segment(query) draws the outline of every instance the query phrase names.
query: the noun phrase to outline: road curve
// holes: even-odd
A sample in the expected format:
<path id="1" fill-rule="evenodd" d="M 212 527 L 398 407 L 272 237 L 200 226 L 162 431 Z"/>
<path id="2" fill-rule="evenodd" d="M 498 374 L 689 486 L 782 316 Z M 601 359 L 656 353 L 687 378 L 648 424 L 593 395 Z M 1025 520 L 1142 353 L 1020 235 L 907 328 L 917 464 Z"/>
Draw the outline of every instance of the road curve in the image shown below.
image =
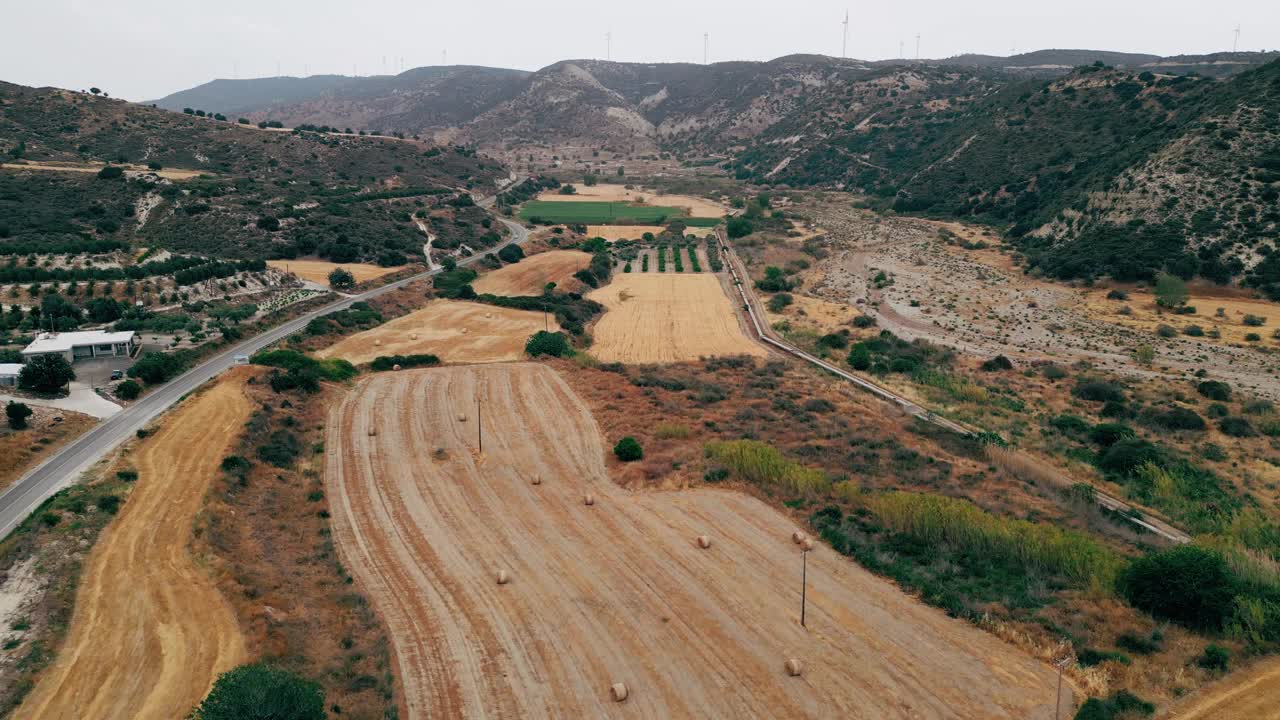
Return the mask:
<path id="1" fill-rule="evenodd" d="M 345 297 L 228 348 L 146 395 L 142 399 L 101 423 L 30 470 L 0 495 L 0 539 L 4 538 L 43 501 L 71 483 L 83 472 L 187 394 L 233 366 L 235 355 L 248 355 L 303 329 L 313 318 L 347 308 L 354 303 L 374 298 L 418 280 L 438 274 L 442 268 L 423 272 L 360 294 Z M 524 243 L 529 231 L 517 223 L 498 217 L 511 231 L 511 238 L 489 250 L 495 252 L 505 245 Z M 467 265 L 478 261 L 483 255 L 478 253 L 461 261 L 458 265 Z"/>

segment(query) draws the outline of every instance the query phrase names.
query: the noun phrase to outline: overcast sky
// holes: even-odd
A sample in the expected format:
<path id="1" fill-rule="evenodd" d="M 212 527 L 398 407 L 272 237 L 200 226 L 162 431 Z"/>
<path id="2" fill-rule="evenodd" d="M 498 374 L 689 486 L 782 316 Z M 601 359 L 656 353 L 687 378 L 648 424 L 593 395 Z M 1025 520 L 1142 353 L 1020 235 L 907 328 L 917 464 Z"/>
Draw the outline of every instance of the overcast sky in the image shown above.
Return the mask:
<path id="1" fill-rule="evenodd" d="M 969 52 L 1003 55 L 1043 48 L 1109 49 L 1166 55 L 1231 50 L 1235 26 L 1241 25 L 1240 49 L 1280 48 L 1280 0 L 991 0 L 854 3 L 840 0 L 652 0 L 621 2 L 614 0 L 470 0 L 362 1 L 356 0 L 14 0 L 0 12 L 7 30 L 0 35 L 0 79 L 27 85 L 80 89 L 97 85 L 113 95 L 133 100 L 152 99 L 217 78 L 276 76 L 312 74 L 380 74 L 418 66 L 440 64 L 446 51 L 448 63 L 537 69 L 560 59 L 606 56 L 606 33 L 612 31 L 612 59 L 639 62 L 702 61 L 704 31 L 710 33 L 710 60 L 767 59 L 793 53 L 841 54 L 841 18 L 850 10 L 849 56 L 868 59 L 914 56 L 917 32 L 923 57 L 943 57 Z"/>

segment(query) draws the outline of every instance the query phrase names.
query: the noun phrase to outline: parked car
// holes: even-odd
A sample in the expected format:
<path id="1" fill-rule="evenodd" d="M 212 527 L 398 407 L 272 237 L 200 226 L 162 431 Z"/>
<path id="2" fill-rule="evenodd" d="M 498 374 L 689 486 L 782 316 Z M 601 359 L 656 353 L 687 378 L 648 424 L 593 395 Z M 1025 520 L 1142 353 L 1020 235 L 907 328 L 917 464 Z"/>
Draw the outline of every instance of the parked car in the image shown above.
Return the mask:
<path id="1" fill-rule="evenodd" d="M 124 371 L 119 369 L 111 371 L 110 378 L 112 380 L 121 380 L 124 376 Z"/>

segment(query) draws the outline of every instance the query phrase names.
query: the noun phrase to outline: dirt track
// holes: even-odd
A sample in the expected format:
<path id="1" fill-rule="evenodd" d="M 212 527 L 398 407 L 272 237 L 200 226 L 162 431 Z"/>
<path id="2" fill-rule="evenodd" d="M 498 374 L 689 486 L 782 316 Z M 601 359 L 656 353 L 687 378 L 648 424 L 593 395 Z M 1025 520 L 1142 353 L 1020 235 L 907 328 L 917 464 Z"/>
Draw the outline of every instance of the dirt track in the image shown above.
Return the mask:
<path id="1" fill-rule="evenodd" d="M 229 373 L 214 387 L 187 402 L 163 422 L 162 430 L 142 444 L 133 459 L 140 477 L 119 516 L 94 546 L 80 586 L 69 634 L 56 659 L 15 714 L 15 718 L 92 718 L 96 720 L 172 720 L 182 717 L 203 698 L 217 675 L 246 660 L 245 644 L 232 609 L 188 552 L 194 519 L 220 463 L 253 407 L 241 389 L 246 370 Z"/>
<path id="2" fill-rule="evenodd" d="M 561 286 L 571 281 L 574 273 L 587 267 L 591 260 L 591 255 L 585 252 L 570 250 L 552 250 L 527 257 L 517 263 L 506 266 L 483 275 L 473 283 L 473 289 L 480 294 L 519 296 L 541 295 L 547 282 L 554 282 Z"/>
<path id="3" fill-rule="evenodd" d="M 1174 706 L 1172 710 L 1161 717 L 1170 720 L 1280 720 L 1280 661 L 1263 661 L 1254 668 L 1237 676 L 1233 675 L 1221 683 L 1209 686 L 1203 691 Z"/>
<path id="4" fill-rule="evenodd" d="M 594 343 L 590 351 L 593 356 L 604 362 L 647 363 L 690 361 L 704 357 L 749 354 L 763 357 L 765 350 L 745 336 L 718 278 L 711 274 L 682 274 L 631 273 L 615 275 L 611 283 L 587 295 L 608 308 L 593 330 Z"/>
<path id="5" fill-rule="evenodd" d="M 524 348 L 530 336 L 547 326 L 552 332 L 560 329 L 553 316 L 547 321 L 543 313 L 503 308 L 475 303 L 449 300 L 435 300 L 428 303 L 424 308 L 374 328 L 349 337 L 316 353 L 321 357 L 340 357 L 356 364 L 367 363 L 381 355 L 431 353 L 440 357 L 444 362 L 471 363 L 517 360 L 524 356 Z"/>
<path id="6" fill-rule="evenodd" d="M 1047 667 L 969 625 L 947 618 L 823 547 L 810 555 L 808 631 L 798 626 L 800 553 L 790 539 L 793 523 L 753 498 L 721 489 L 632 495 L 610 482 L 603 462 L 605 450 L 588 410 L 555 371 L 541 365 L 515 364 L 380 374 L 362 382 L 333 410 L 328 430 L 326 479 L 339 547 L 391 630 L 410 717 L 656 717 L 1052 718 L 1056 677 Z M 485 453 L 476 454 L 476 394 L 484 398 Z M 625 682 L 632 696 L 622 705 L 609 701 L 609 686 Z M 790 656 L 806 662 L 803 677 L 787 677 L 782 664 Z M 693 539 L 704 532 L 713 538 L 710 550 L 697 549 Z M 497 570 L 510 572 L 510 584 L 495 583 Z M 587 490 L 597 499 L 590 508 L 582 500 Z"/>

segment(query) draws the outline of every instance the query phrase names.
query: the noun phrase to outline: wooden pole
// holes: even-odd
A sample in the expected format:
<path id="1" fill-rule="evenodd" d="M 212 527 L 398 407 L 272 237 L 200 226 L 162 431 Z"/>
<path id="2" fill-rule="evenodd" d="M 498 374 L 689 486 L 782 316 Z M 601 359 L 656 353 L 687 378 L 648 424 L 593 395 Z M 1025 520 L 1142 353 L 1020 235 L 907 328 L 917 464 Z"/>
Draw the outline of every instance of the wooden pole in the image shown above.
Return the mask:
<path id="1" fill-rule="evenodd" d="M 806 626 L 807 585 L 807 552 L 802 548 L 802 600 L 801 623 L 802 627 Z"/>
<path id="2" fill-rule="evenodd" d="M 482 416 L 481 418 L 481 404 L 479 395 L 477 395 L 476 403 L 477 405 L 477 420 L 478 442 L 478 451 L 483 454 Z"/>

